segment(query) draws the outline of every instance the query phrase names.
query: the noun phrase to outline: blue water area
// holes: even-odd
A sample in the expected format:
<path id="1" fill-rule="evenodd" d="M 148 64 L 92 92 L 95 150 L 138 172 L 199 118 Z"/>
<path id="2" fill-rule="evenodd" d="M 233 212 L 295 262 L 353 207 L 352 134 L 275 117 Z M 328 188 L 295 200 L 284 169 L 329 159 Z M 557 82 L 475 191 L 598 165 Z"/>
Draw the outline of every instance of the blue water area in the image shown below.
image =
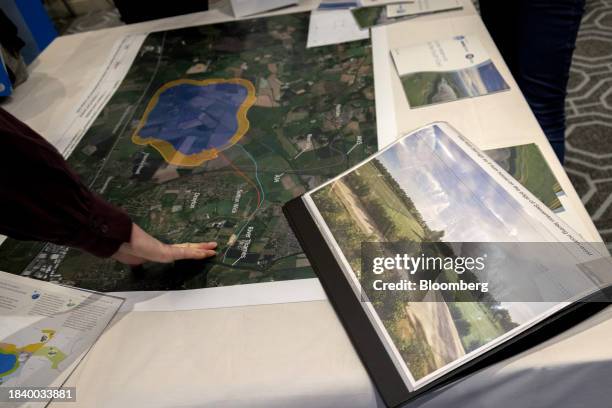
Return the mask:
<path id="1" fill-rule="evenodd" d="M 477 66 L 480 75 L 485 86 L 489 92 L 495 92 L 507 89 L 509 88 L 505 81 L 491 60 L 489 60 Z"/>
<path id="2" fill-rule="evenodd" d="M 141 138 L 154 138 L 169 142 L 178 151 L 186 155 L 196 154 L 208 149 L 220 147 L 227 143 L 236 132 L 238 128 L 237 112 L 249 94 L 246 87 L 240 84 L 228 83 L 217 83 L 206 85 L 180 84 L 163 91 L 159 96 L 158 102 L 149 114 L 145 124 L 138 133 Z"/>
<path id="3" fill-rule="evenodd" d="M 12 369 L 16 363 L 17 359 L 17 356 L 13 354 L 6 354 L 2 352 L 0 352 L 0 374 L 4 373 Z"/>

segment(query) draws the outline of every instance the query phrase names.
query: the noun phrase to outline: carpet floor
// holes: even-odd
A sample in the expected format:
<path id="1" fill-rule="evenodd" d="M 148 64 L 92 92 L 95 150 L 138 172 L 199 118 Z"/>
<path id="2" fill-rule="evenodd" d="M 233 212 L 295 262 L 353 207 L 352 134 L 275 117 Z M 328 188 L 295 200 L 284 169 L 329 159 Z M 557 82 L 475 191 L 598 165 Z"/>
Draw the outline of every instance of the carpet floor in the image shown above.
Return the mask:
<path id="1" fill-rule="evenodd" d="M 597 228 L 612 250 L 612 0 L 587 0 L 586 10 L 579 33 L 573 60 L 566 104 L 567 121 L 566 144 L 567 150 L 565 168 Z"/>

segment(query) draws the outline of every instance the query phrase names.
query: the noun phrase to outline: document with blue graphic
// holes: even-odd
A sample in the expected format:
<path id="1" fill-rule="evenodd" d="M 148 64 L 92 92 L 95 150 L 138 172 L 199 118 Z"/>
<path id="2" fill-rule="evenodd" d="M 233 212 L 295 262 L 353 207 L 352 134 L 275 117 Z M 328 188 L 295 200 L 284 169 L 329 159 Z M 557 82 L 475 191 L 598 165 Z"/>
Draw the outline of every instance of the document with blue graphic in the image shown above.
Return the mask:
<path id="1" fill-rule="evenodd" d="M 410 107 L 418 107 L 485 95 L 508 90 L 508 85 L 489 56 L 479 39 L 474 36 L 460 35 L 448 39 L 438 40 L 403 48 L 399 48 L 391 50 L 392 57 Z"/>

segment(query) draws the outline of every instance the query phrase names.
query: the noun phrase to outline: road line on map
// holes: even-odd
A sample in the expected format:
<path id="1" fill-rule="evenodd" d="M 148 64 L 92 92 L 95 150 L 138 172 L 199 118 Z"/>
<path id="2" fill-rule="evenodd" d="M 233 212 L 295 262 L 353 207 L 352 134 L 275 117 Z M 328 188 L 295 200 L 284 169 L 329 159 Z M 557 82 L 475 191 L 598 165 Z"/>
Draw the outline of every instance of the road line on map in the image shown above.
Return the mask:
<path id="1" fill-rule="evenodd" d="M 251 160 L 253 163 L 255 167 L 255 178 L 257 181 L 261 190 L 262 194 L 262 198 L 261 202 L 265 201 L 265 191 L 261 182 L 258 176 L 258 165 L 254 157 L 241 145 L 236 145 L 238 146 L 244 151 Z"/>
<path id="2" fill-rule="evenodd" d="M 249 224 L 252 219 L 260 208 L 264 200 L 265 202 L 265 191 L 261 182 L 258 176 L 258 165 L 256 161 L 253 157 L 242 145 L 238 145 L 247 155 L 253 163 L 255 167 L 255 177 L 261 189 L 261 196 L 259 190 L 245 174 L 239 169 L 225 156 L 221 153 L 219 153 L 230 165 L 236 172 L 240 174 L 249 181 L 249 183 L 255 187 L 258 194 L 258 206 L 249 217 L 247 221 L 244 226 L 240 229 L 236 235 L 236 239 L 237 241 L 243 231 Z M 224 254 L 223 261 L 225 261 L 228 252 L 231 247 L 228 246 Z M 244 258 L 240 257 L 232 263 L 232 266 L 239 262 L 239 261 Z"/>
<path id="3" fill-rule="evenodd" d="M 261 203 L 261 194 L 256 184 L 247 176 L 228 159 L 223 153 L 219 152 L 219 156 L 220 156 L 225 159 L 228 163 L 234 170 L 234 171 L 247 181 L 252 186 L 254 187 L 257 193 L 258 207 L 258 209 Z"/>

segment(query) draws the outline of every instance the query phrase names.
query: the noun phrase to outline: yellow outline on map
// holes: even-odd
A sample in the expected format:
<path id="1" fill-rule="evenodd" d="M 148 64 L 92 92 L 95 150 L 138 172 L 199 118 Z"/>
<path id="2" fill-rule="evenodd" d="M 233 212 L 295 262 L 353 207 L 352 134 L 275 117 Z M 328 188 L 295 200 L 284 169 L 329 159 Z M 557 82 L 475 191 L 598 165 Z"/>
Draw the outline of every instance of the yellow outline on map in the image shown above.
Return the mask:
<path id="1" fill-rule="evenodd" d="M 204 161 L 212 160 L 218 157 L 218 153 L 229 148 L 239 141 L 248 131 L 250 124 L 247 118 L 247 113 L 249 109 L 256 101 L 255 88 L 251 82 L 242 78 L 238 78 L 224 79 L 220 78 L 218 79 L 195 80 L 189 79 L 181 79 L 168 82 L 158 89 L 148 104 L 142 117 L 132 137 L 132 141 L 136 144 L 141 145 L 150 145 L 157 150 L 168 163 L 179 166 L 191 167 L 200 166 Z M 202 86 L 218 83 L 229 83 L 242 85 L 246 88 L 248 92 L 247 96 L 239 108 L 236 114 L 237 117 L 238 127 L 235 133 L 226 144 L 218 148 L 212 148 L 190 155 L 186 155 L 177 150 L 172 144 L 166 141 L 149 137 L 145 138 L 138 134 L 147 121 L 148 116 L 157 104 L 160 96 L 163 92 L 177 85 L 186 84 Z"/>

